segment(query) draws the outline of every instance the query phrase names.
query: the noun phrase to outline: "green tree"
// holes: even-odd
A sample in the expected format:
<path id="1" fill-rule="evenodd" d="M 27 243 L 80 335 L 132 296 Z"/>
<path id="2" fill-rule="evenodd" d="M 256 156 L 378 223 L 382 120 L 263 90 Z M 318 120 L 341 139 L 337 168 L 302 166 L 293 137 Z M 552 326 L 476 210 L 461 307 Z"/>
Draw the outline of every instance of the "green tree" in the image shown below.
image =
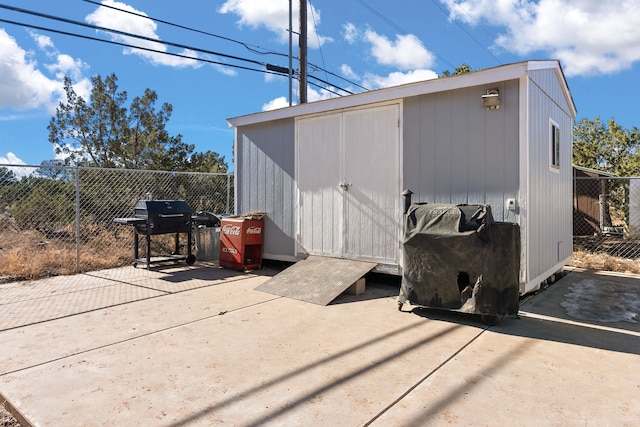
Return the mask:
<path id="1" fill-rule="evenodd" d="M 92 78 L 92 88 L 89 102 L 76 94 L 70 78 L 64 77 L 64 88 L 66 95 L 66 101 L 59 104 L 48 126 L 49 140 L 55 146 L 56 154 L 64 154 L 67 163 L 110 168 L 121 167 L 129 169 L 141 169 L 187 171 L 191 170 L 191 160 L 194 154 L 194 145 L 183 142 L 180 134 L 173 136 L 167 132 L 166 125 L 172 115 L 173 107 L 167 102 L 156 108 L 158 97 L 155 91 L 146 88 L 142 97 L 135 97 L 129 106 L 126 105 L 128 96 L 126 91 L 119 91 L 116 74 L 111 74 L 103 80 L 99 74 Z M 223 158 L 219 158 L 217 163 L 210 165 L 212 169 L 227 171 L 227 166 Z"/>
<path id="2" fill-rule="evenodd" d="M 70 168 L 66 166 L 64 161 L 59 159 L 52 160 L 48 160 L 40 162 L 40 167 L 37 172 L 40 177 L 57 180 L 69 181 L 73 179 L 73 172 Z"/>
<path id="3" fill-rule="evenodd" d="M 465 74 L 473 72 L 472 68 L 468 65 L 465 63 L 456 68 L 452 74 L 449 70 L 444 70 L 440 76 L 441 77 L 448 77 L 452 75 L 458 75 Z"/>
<path id="4" fill-rule="evenodd" d="M 619 176 L 635 176 L 640 175 L 640 131 L 635 126 L 630 130 L 624 128 L 617 124 L 612 117 L 607 123 L 602 122 L 598 116 L 593 120 L 583 118 L 575 123 L 573 131 L 573 163 L 577 165 L 591 168 L 615 174 Z"/>
<path id="5" fill-rule="evenodd" d="M 32 229 L 51 231 L 60 229 L 73 222 L 75 217 L 74 212 L 75 207 L 74 186 L 73 182 L 64 182 L 40 177 L 30 176 L 22 179 L 17 190 L 19 195 L 11 206 L 10 211 L 18 226 L 23 230 Z"/>
<path id="6" fill-rule="evenodd" d="M 11 184 L 17 182 L 17 178 L 14 172 L 10 169 L 6 167 L 0 167 L 0 185 L 6 185 Z"/>
<path id="7" fill-rule="evenodd" d="M 17 196 L 16 188 L 18 185 L 18 179 L 14 172 L 10 169 L 6 167 L 0 167 L 0 213 L 8 206 L 12 204 L 15 200 Z"/>
<path id="8" fill-rule="evenodd" d="M 221 158 L 218 153 L 209 150 L 203 153 L 194 153 L 189 160 L 189 170 L 195 172 L 227 173 L 226 163 L 224 163 L 224 157 Z"/>

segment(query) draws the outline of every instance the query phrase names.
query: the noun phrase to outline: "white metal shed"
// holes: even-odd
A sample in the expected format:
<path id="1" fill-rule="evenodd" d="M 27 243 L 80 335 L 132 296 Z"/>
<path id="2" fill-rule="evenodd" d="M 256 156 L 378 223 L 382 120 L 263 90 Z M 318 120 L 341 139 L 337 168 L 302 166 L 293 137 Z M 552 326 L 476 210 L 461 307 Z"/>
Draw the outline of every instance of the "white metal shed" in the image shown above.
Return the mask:
<path id="1" fill-rule="evenodd" d="M 559 61 L 527 61 L 461 75 L 420 82 L 228 119 L 235 130 L 236 212 L 266 211 L 264 258 L 288 261 L 300 260 L 309 254 L 377 262 L 379 271 L 400 273 L 403 229 L 403 189 L 414 192 L 413 202 L 468 204 L 490 204 L 496 221 L 516 222 L 520 225 L 522 242 L 520 292 L 526 293 L 538 288 L 542 281 L 563 268 L 572 254 L 572 127 L 576 110 Z M 490 101 L 497 101 L 499 105 L 487 106 Z"/>

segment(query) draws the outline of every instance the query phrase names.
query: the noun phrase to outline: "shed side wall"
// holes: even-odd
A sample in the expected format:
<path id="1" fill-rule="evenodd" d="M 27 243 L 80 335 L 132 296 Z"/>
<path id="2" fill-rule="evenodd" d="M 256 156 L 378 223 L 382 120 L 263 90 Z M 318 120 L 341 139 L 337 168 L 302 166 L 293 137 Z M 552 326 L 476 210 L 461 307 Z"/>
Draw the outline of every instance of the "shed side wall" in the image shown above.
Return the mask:
<path id="1" fill-rule="evenodd" d="M 285 119 L 237 128 L 236 141 L 236 159 L 237 193 L 236 209 L 237 213 L 258 212 L 266 212 L 263 256 L 272 259 L 293 260 L 295 253 L 295 209 L 296 204 L 294 179 L 295 173 L 295 154 L 294 150 L 295 132 L 294 119 Z"/>
<path id="2" fill-rule="evenodd" d="M 468 204 L 490 204 L 496 221 L 518 222 L 518 212 L 507 209 L 507 200 L 512 198 L 518 201 L 519 175 L 519 132 L 518 127 L 519 85 L 517 79 L 484 86 L 478 86 L 434 94 L 405 98 L 403 128 L 404 133 L 403 150 L 404 187 L 414 192 L 413 202 Z M 486 111 L 480 98 L 489 89 L 498 89 L 501 97 L 500 109 Z"/>
<path id="3" fill-rule="evenodd" d="M 556 266 L 563 264 L 572 255 L 572 132 L 573 118 L 558 81 L 554 70 L 540 70 L 529 73 L 528 124 L 529 145 L 528 180 L 529 186 L 527 206 L 528 235 L 527 244 L 527 282 L 546 274 Z M 551 159 L 550 120 L 560 127 L 560 168 L 556 170 L 550 167 Z"/>

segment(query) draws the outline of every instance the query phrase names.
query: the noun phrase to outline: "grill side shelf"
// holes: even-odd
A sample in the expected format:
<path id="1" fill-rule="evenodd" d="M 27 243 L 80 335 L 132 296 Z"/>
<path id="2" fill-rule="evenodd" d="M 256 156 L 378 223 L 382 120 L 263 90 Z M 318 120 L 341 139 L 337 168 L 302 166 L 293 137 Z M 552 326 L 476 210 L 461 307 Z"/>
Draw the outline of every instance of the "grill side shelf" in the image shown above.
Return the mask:
<path id="1" fill-rule="evenodd" d="M 126 218 L 114 218 L 113 221 L 118 224 L 129 225 L 143 224 L 146 223 L 146 219 L 138 217 L 128 217 Z"/>

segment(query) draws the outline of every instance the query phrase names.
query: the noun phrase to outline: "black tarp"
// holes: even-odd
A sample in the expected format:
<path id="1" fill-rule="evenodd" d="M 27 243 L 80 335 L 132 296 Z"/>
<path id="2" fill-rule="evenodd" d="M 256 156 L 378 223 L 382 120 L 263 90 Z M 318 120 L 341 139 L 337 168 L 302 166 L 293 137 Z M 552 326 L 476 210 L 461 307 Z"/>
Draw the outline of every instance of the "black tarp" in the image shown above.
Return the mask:
<path id="1" fill-rule="evenodd" d="M 408 300 L 411 304 L 485 315 L 516 315 L 519 307 L 520 232 L 517 224 L 493 221 L 490 205 L 412 204 L 407 212 L 403 248 L 403 270 L 402 283 L 398 301 L 400 305 Z"/>

